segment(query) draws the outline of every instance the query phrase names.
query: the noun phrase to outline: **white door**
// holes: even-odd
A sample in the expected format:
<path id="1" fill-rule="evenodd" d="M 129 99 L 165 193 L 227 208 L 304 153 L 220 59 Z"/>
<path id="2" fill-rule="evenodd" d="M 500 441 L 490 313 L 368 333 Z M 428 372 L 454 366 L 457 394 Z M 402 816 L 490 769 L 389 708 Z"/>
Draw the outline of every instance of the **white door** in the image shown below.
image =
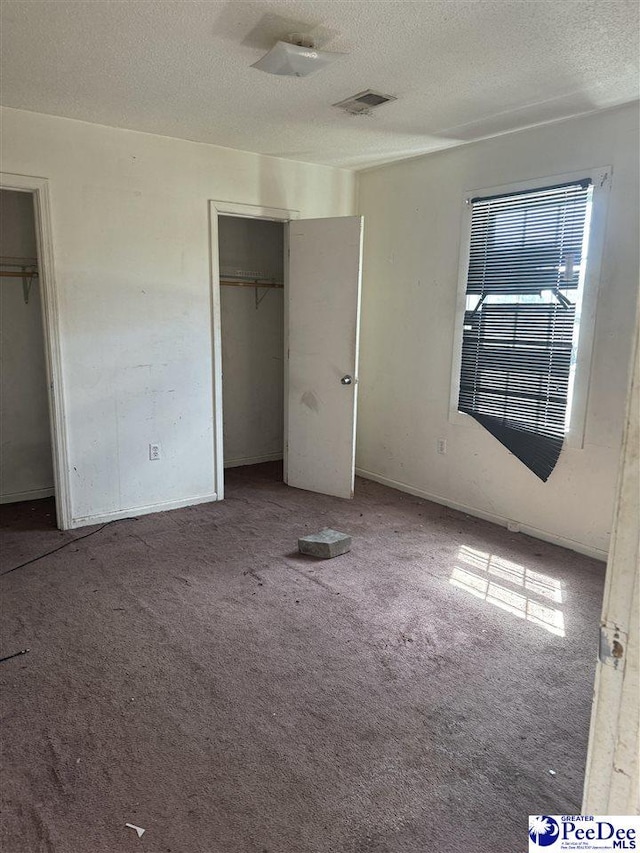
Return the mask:
<path id="1" fill-rule="evenodd" d="M 285 481 L 289 486 L 345 498 L 353 497 L 354 475 L 361 267 L 363 225 L 361 216 L 307 220 L 296 220 L 289 223 L 289 258 L 287 312 L 288 346 L 288 363 L 285 416 L 286 420 Z"/>

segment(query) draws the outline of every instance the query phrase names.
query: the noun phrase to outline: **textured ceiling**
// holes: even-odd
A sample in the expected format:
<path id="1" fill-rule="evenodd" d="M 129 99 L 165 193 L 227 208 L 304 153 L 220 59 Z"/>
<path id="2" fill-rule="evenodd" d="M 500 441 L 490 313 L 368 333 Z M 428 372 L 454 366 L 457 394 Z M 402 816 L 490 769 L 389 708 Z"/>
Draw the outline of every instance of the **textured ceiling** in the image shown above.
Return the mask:
<path id="1" fill-rule="evenodd" d="M 638 98 L 639 6 L 636 0 L 368 0 L 244 0 L 193 2 L 189 0 L 46 0 L 3 0 L 1 7 L 2 73 L 0 92 L 3 105 L 317 163 L 358 168 L 410 156 L 534 124 L 628 102 Z M 311 33 L 320 48 L 349 53 L 326 70 L 305 79 L 275 77 L 249 67 L 279 39 L 293 32 Z M 330 105 L 368 87 L 399 97 L 368 117 L 352 117 Z"/>

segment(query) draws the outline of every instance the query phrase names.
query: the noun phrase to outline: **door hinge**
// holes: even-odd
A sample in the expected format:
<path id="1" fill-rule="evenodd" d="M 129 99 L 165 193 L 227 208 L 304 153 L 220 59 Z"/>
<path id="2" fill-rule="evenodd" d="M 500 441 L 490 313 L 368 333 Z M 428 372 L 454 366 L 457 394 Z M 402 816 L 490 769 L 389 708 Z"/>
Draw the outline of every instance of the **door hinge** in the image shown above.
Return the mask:
<path id="1" fill-rule="evenodd" d="M 610 189 L 611 181 L 611 169 L 606 169 L 601 172 L 598 182 L 600 188 L 607 187 L 605 188 Z"/>
<path id="2" fill-rule="evenodd" d="M 602 664 L 612 667 L 620 671 L 624 671 L 627 642 L 627 632 L 623 631 L 614 623 L 605 623 L 600 626 L 599 659 Z"/>

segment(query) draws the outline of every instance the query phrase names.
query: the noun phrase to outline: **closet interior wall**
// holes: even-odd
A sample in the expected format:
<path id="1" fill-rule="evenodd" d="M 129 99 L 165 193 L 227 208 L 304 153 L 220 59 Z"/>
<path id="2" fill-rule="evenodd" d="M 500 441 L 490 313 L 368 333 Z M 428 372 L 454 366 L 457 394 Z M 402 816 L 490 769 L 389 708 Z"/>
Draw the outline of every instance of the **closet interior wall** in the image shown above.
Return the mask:
<path id="1" fill-rule="evenodd" d="M 23 275 L 21 270 L 37 270 L 37 251 L 33 197 L 31 193 L 6 190 L 0 190 L 0 259 L 2 274 L 0 282 L 0 504 L 52 496 L 54 492 L 54 485 L 41 301 L 39 280 L 37 276 Z"/>
<path id="2" fill-rule="evenodd" d="M 238 217 L 220 216 L 218 221 L 220 273 L 223 388 L 224 456 L 225 468 L 282 459 L 284 436 L 283 410 L 284 404 L 284 223 Z M 255 280 L 272 286 L 252 286 Z"/>

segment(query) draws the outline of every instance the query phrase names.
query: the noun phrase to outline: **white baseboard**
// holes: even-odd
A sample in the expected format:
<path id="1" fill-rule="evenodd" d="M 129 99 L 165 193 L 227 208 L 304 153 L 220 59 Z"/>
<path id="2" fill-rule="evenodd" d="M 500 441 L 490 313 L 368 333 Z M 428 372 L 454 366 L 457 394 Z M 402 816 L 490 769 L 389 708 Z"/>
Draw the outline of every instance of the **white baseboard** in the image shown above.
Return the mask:
<path id="1" fill-rule="evenodd" d="M 70 529 L 144 515 L 176 509 L 194 505 L 216 501 L 217 493 L 211 493 L 206 495 L 196 496 L 176 501 L 163 502 L 151 505 L 135 507 L 114 512 L 81 517 L 74 517 L 71 522 Z"/>
<path id="2" fill-rule="evenodd" d="M 480 509 L 456 502 L 418 488 L 360 468 L 356 468 L 356 474 L 361 477 L 401 491 L 493 523 L 503 527 L 507 527 L 513 520 Z M 518 532 L 577 552 L 606 562 L 608 556 L 607 552 L 561 536 L 518 522 Z"/>
<path id="3" fill-rule="evenodd" d="M 258 464 L 271 461 L 283 460 L 283 454 L 281 450 L 279 452 L 257 456 L 226 460 L 224 462 L 224 469 L 228 468 L 244 466 Z"/>
<path id="4" fill-rule="evenodd" d="M 0 504 L 4 504 L 41 499 L 51 497 L 55 495 L 55 491 L 53 486 L 48 488 L 25 491 L 0 495 Z"/>

